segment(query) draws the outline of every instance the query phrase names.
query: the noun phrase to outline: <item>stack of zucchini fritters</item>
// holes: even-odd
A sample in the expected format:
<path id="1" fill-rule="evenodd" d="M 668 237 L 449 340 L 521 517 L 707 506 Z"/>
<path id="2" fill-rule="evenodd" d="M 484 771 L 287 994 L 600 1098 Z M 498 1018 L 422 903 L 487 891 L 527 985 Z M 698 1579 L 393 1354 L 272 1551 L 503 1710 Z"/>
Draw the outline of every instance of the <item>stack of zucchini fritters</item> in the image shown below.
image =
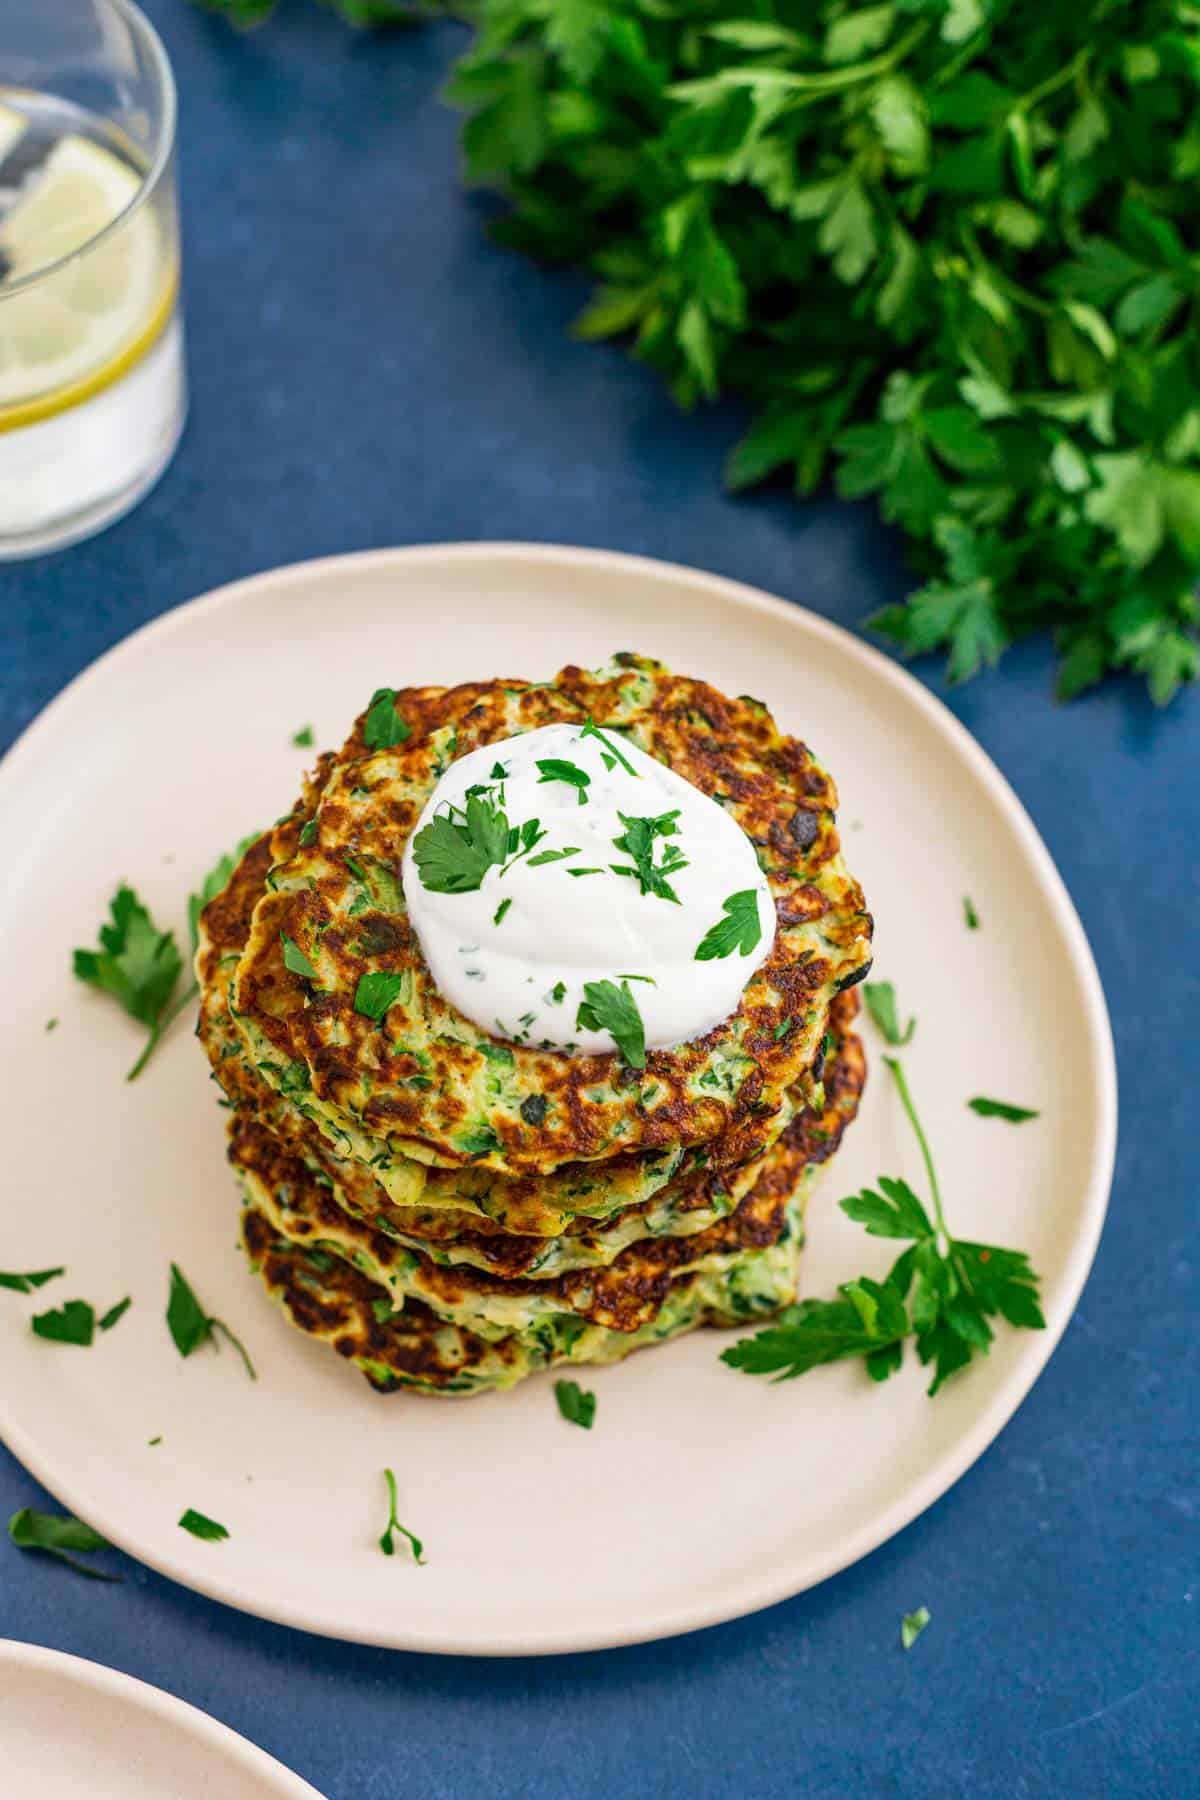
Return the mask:
<path id="1" fill-rule="evenodd" d="M 854 1115 L 865 1074 L 852 988 L 869 969 L 871 920 L 838 850 L 833 783 L 800 742 L 780 735 L 765 707 L 624 654 L 594 673 L 569 666 L 549 685 L 508 681 L 384 692 L 397 720 L 383 749 L 363 713 L 343 750 L 320 759 L 292 813 L 245 852 L 228 886 L 204 911 L 197 967 L 202 989 L 201 1037 L 231 1107 L 229 1154 L 244 1192 L 243 1238 L 251 1263 L 296 1324 L 356 1363 L 377 1388 L 461 1394 L 506 1387 L 550 1363 L 605 1363 L 698 1326 L 759 1320 L 794 1299 L 806 1192 Z M 748 983 L 736 1013 L 697 1042 L 649 1053 L 644 1071 L 625 1068 L 619 1055 L 573 1055 L 492 1038 L 448 1005 L 435 988 L 408 920 L 399 875 L 404 847 L 439 776 L 456 756 L 540 726 L 591 719 L 669 765 L 729 811 L 754 844 L 775 898 L 778 931 L 770 956 Z M 359 978 L 377 970 L 404 978 L 382 1020 L 354 1010 Z"/>

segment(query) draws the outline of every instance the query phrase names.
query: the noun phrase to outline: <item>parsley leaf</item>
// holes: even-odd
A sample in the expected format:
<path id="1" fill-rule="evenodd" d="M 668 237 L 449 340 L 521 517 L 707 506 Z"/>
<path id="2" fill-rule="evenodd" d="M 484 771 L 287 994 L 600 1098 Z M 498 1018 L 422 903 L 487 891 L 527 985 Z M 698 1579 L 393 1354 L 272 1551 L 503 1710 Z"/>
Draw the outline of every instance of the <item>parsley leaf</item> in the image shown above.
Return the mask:
<path id="1" fill-rule="evenodd" d="M 62 1308 L 50 1310 L 31 1317 L 31 1328 L 36 1335 L 51 1341 L 87 1347 L 93 1343 L 95 1324 L 94 1310 L 90 1303 L 77 1299 L 66 1302 Z"/>
<path id="2" fill-rule="evenodd" d="M 874 1023 L 889 1044 L 898 1047 L 906 1046 L 911 1040 L 916 1028 L 916 1018 L 911 1018 L 904 1029 L 900 1025 L 894 986 L 889 982 L 865 982 L 863 986 L 863 995 L 870 1015 Z"/>
<path id="3" fill-rule="evenodd" d="M 134 890 L 122 884 L 110 903 L 110 921 L 99 927 L 99 950 L 75 949 L 72 959 L 75 977 L 113 996 L 128 1014 L 151 1030 L 145 1051 L 126 1078 L 132 1080 L 139 1073 L 159 1037 L 167 1009 L 183 966 L 173 932 L 158 929 Z"/>
<path id="4" fill-rule="evenodd" d="M 976 1096 L 968 1101 L 968 1105 L 973 1112 L 982 1117 L 997 1117 L 1013 1123 L 1025 1122 L 1037 1118 L 1040 1114 L 1035 1110 L 980 1096 Z"/>
<path id="5" fill-rule="evenodd" d="M 455 1141 L 458 1146 L 470 1156 L 478 1158 L 500 1151 L 502 1147 L 499 1137 L 491 1126 L 483 1125 L 464 1133 L 459 1134 Z"/>
<path id="6" fill-rule="evenodd" d="M 910 1650 L 930 1622 L 932 1616 L 926 1607 L 921 1607 L 913 1612 L 903 1615 L 900 1630 L 902 1648 L 906 1651 Z"/>
<path id="7" fill-rule="evenodd" d="M 139 1075 L 170 1025 L 199 994 L 195 980 L 172 1003 L 172 996 L 182 964 L 172 932 L 159 933 L 134 892 L 123 886 L 110 904 L 113 922 L 100 928 L 101 953 L 78 949 L 74 954 L 74 973 L 81 979 L 114 994 L 127 1011 L 151 1028 L 143 1051 L 125 1077 L 130 1082 Z M 193 959 L 198 948 L 199 916 L 205 905 L 225 888 L 236 864 L 255 839 L 251 836 L 242 840 L 232 855 L 223 856 L 205 877 L 200 889 L 188 897 L 189 937 Z"/>
<path id="8" fill-rule="evenodd" d="M 639 1008 L 626 980 L 618 986 L 611 980 L 584 983 L 583 1000 L 578 1007 L 576 1029 L 609 1032 L 625 1061 L 632 1069 L 643 1069 L 646 1065 L 645 1032 Z"/>
<path id="9" fill-rule="evenodd" d="M 24 1507 L 10 1518 L 8 1529 L 10 1540 L 20 1549 L 40 1551 L 55 1557 L 77 1573 L 88 1578 L 114 1583 L 120 1582 L 122 1578 L 79 1561 L 71 1552 L 90 1553 L 113 1548 L 108 1541 L 81 1521 L 71 1515 L 45 1514 Z"/>
<path id="10" fill-rule="evenodd" d="M 842 1285 L 835 1301 L 807 1299 L 781 1313 L 779 1323 L 741 1340 L 722 1354 L 722 1361 L 749 1374 L 771 1374 L 778 1380 L 791 1379 L 815 1367 L 850 1356 L 880 1356 L 905 1337 L 910 1327 L 902 1295 L 893 1285 L 864 1278 Z"/>
<path id="11" fill-rule="evenodd" d="M 357 984 L 354 1002 L 354 1007 L 357 1012 L 378 1022 L 383 1019 L 389 1009 L 399 997 L 406 985 L 406 975 L 402 973 L 375 971 L 362 974 Z"/>
<path id="12" fill-rule="evenodd" d="M 868 1375 L 881 1382 L 901 1367 L 905 1340 L 914 1336 L 919 1360 L 934 1371 L 928 1391 L 932 1397 L 951 1375 L 988 1350 L 994 1334 L 989 1320 L 998 1316 L 1014 1327 L 1043 1328 L 1037 1277 L 1025 1253 L 952 1238 L 948 1231 L 932 1156 L 899 1060 L 884 1057 L 916 1136 L 929 1183 L 931 1212 L 904 1180 L 880 1176 L 877 1189 L 867 1189 L 841 1202 L 842 1210 L 872 1236 L 908 1243 L 882 1282 L 866 1277 L 841 1285 L 837 1300 L 805 1300 L 781 1314 L 778 1322 L 724 1351 L 722 1361 L 747 1373 L 790 1379 L 825 1362 L 862 1356 Z"/>
<path id="13" fill-rule="evenodd" d="M 212 1542 L 218 1542 L 229 1538 L 230 1534 L 226 1526 L 189 1507 L 178 1520 L 179 1527 L 201 1540 Z"/>
<path id="14" fill-rule="evenodd" d="M 503 867 L 509 854 L 510 828 L 506 813 L 482 791 L 467 797 L 466 807 L 436 816 L 413 840 L 413 852 L 422 884 L 431 891 L 455 894 L 478 890 L 491 867 Z"/>
<path id="15" fill-rule="evenodd" d="M 403 744 L 411 735 L 411 726 L 395 711 L 396 690 L 385 687 L 376 690 L 372 697 L 364 725 L 364 742 L 369 750 L 377 751 Z"/>
<path id="16" fill-rule="evenodd" d="M 678 896 L 666 877 L 690 865 L 677 845 L 664 846 L 662 860 L 658 865 L 654 861 L 657 840 L 677 834 L 679 813 L 678 809 L 655 817 L 632 817 L 619 812 L 618 816 L 626 830 L 613 839 L 614 846 L 632 858 L 634 867 L 611 865 L 613 873 L 638 879 L 642 896 L 651 895 L 679 904 Z"/>
<path id="17" fill-rule="evenodd" d="M 636 778 L 641 778 L 639 772 L 629 760 L 617 742 L 604 731 L 589 717 L 581 732 L 581 739 L 595 738 L 601 746 L 601 757 L 607 769 L 611 770 L 618 765 L 627 773 Z"/>
<path id="18" fill-rule="evenodd" d="M 287 933 L 281 930 L 279 935 L 282 946 L 284 967 L 290 972 L 315 983 L 319 979 L 317 971 L 307 956 Z"/>
<path id="19" fill-rule="evenodd" d="M 569 846 L 559 850 L 552 850 L 544 851 L 529 859 L 529 867 L 533 868 L 568 858 L 579 853 L 581 847 L 575 846 Z"/>
<path id="20" fill-rule="evenodd" d="M 219 1348 L 218 1333 L 224 1335 L 239 1354 L 250 1378 L 257 1379 L 256 1372 L 242 1343 L 222 1320 L 206 1313 L 194 1291 L 177 1265 L 172 1263 L 166 1319 L 171 1336 L 181 1356 L 186 1358 L 203 1345 L 211 1342 L 214 1348 Z"/>
<path id="21" fill-rule="evenodd" d="M 33 1292 L 50 1281 L 61 1276 L 66 1272 L 64 1266 L 27 1273 L 10 1273 L 0 1272 L 0 1288 L 25 1293 Z"/>
<path id="22" fill-rule="evenodd" d="M 563 782 L 577 789 L 579 806 L 587 803 L 587 790 L 591 782 L 591 777 L 581 768 L 568 760 L 555 758 L 537 760 L 537 767 L 540 771 L 539 784 L 551 782 Z"/>
<path id="23" fill-rule="evenodd" d="M 587 1430 L 591 1429 L 595 1418 L 597 1402 L 595 1393 L 581 1388 L 574 1380 L 558 1380 L 555 1384 L 555 1396 L 559 1412 L 563 1419 Z"/>
<path id="24" fill-rule="evenodd" d="M 153 1026 L 170 998 L 183 964 L 172 932 L 158 930 L 132 888 L 121 886 L 110 903 L 111 921 L 99 927 L 99 951 L 76 949 L 73 960 L 75 976 L 113 995 L 128 1014 L 145 1025 Z"/>
<path id="25" fill-rule="evenodd" d="M 412 1532 L 399 1522 L 397 1515 L 398 1496 L 395 1477 L 391 1468 L 385 1468 L 383 1473 L 388 1495 L 388 1520 L 384 1531 L 379 1540 L 379 1547 L 384 1554 L 390 1557 L 394 1554 L 394 1534 L 398 1533 L 409 1542 L 415 1564 L 422 1565 L 425 1561 L 422 1541 Z"/>
<path id="26" fill-rule="evenodd" d="M 695 951 L 695 960 L 704 961 L 727 957 L 736 949 L 743 955 L 749 955 L 761 940 L 762 934 L 757 889 L 742 890 L 730 896 L 723 902 L 723 911 L 726 916 L 711 927 Z"/>
<path id="27" fill-rule="evenodd" d="M 311 724 L 307 724 L 294 732 L 291 738 L 292 747 L 309 749 L 314 743 L 314 732 Z"/>
<path id="28" fill-rule="evenodd" d="M 130 1308 L 132 1304 L 132 1297 L 128 1296 L 117 1303 L 101 1316 L 98 1322 L 98 1328 L 103 1332 L 107 1332 L 113 1328 Z"/>
<path id="29" fill-rule="evenodd" d="M 981 922 L 977 911 L 970 897 L 965 895 L 963 899 L 964 921 L 969 930 L 979 930 Z"/>

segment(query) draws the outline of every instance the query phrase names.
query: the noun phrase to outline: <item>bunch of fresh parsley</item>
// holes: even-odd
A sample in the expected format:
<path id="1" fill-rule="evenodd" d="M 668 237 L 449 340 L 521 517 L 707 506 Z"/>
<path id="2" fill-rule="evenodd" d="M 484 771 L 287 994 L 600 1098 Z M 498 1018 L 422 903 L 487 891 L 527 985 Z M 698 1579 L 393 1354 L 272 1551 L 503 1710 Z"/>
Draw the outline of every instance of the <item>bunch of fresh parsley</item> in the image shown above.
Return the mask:
<path id="1" fill-rule="evenodd" d="M 684 405 L 730 391 L 752 406 L 754 423 L 729 460 L 728 481 L 740 489 L 784 470 L 805 495 L 829 475 L 844 497 L 876 496 L 885 517 L 904 528 L 922 585 L 872 624 L 908 654 L 945 649 L 951 680 L 967 678 L 1028 632 L 1051 632 L 1060 654 L 1059 693 L 1069 698 L 1116 668 L 1138 672 L 1160 704 L 1196 675 L 1200 656 L 1200 209 L 1200 12 L 1184 0 L 894 0 L 476 0 L 477 37 L 448 90 L 462 109 L 468 176 L 499 188 L 511 204 L 497 235 L 538 257 L 586 266 L 601 282 L 577 329 L 584 339 L 625 335 Z M 243 21 L 267 10 L 260 0 L 223 0 Z M 341 11 L 362 21 L 377 8 L 340 0 Z"/>
<path id="2" fill-rule="evenodd" d="M 803 494 L 830 473 L 843 496 L 877 495 L 883 514 L 906 529 L 924 585 L 873 623 L 909 654 L 946 648 L 951 679 L 968 677 L 1029 631 L 1050 630 L 1061 653 L 1059 692 L 1072 696 L 1114 667 L 1139 671 L 1160 703 L 1197 673 L 1200 557 L 1200 210 L 1200 13 L 1180 0 L 906 0 L 877 5 L 791 0 L 481 0 L 477 41 L 452 80 L 451 97 L 470 114 L 463 133 L 470 176 L 497 185 L 513 203 L 499 235 L 536 255 L 586 265 L 602 282 L 577 327 L 584 338 L 627 334 L 685 405 L 727 389 L 745 396 L 757 416 L 728 466 L 735 488 L 787 469 Z"/>

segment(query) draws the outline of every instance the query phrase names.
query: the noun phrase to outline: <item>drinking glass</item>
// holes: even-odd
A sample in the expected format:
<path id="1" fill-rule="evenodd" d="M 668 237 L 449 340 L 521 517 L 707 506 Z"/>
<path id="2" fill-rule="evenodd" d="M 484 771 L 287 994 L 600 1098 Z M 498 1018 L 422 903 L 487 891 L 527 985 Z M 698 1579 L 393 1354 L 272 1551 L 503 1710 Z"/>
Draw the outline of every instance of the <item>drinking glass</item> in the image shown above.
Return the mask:
<path id="1" fill-rule="evenodd" d="M 0 4 L 0 559 L 55 549 L 94 533 L 132 507 L 160 477 L 177 446 L 186 412 L 175 164 L 176 95 L 168 59 L 156 32 L 131 0 L 3 0 Z"/>

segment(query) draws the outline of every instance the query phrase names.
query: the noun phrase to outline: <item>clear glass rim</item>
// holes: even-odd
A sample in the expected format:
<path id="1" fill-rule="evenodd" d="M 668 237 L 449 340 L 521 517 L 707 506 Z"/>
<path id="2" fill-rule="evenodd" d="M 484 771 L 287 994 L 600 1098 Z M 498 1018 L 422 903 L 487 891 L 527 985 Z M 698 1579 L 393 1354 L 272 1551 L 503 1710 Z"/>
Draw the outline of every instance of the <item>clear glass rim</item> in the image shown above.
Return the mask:
<path id="1" fill-rule="evenodd" d="M 7 299 L 36 287 L 116 233 L 144 204 L 156 188 L 166 168 L 174 148 L 177 119 L 177 89 L 168 56 L 159 34 L 150 20 L 132 0 L 98 0 L 98 4 L 119 17 L 146 44 L 162 98 L 162 115 L 152 158 L 135 194 L 112 220 L 84 244 L 16 281 L 0 289 L 0 306 Z"/>

